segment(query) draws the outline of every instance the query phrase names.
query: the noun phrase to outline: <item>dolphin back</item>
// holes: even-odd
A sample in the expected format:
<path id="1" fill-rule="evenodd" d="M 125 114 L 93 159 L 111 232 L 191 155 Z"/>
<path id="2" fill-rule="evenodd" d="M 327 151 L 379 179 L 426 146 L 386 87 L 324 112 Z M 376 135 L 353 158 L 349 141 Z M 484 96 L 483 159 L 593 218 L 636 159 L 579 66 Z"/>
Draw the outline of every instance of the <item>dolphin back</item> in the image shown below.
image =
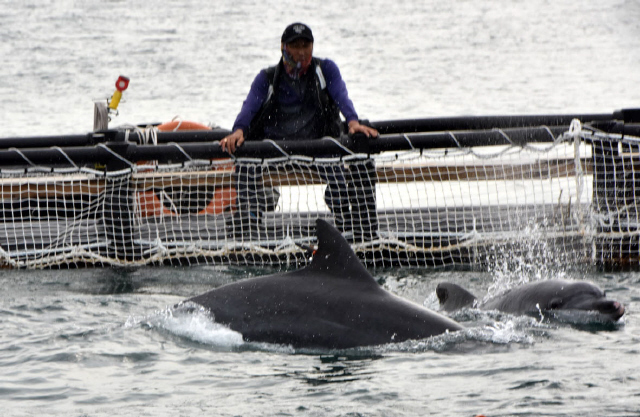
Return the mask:
<path id="1" fill-rule="evenodd" d="M 461 330 L 462 326 L 450 319 L 388 292 L 380 286 L 363 265 L 339 231 L 323 219 L 316 222 L 318 247 L 309 265 L 303 269 L 243 280 L 225 285 L 188 300 L 208 309 L 216 321 L 242 334 L 245 341 L 283 344 L 298 347 L 339 349 L 421 339 L 451 331 Z"/>
<path id="2" fill-rule="evenodd" d="M 305 273 L 314 272 L 327 276 L 331 276 L 354 281 L 359 281 L 364 284 L 373 285 L 378 288 L 378 284 L 359 259 L 347 241 L 337 229 L 324 220 L 317 219 L 316 224 L 316 228 L 318 248 L 315 252 L 311 263 L 304 269 Z"/>
<path id="3" fill-rule="evenodd" d="M 449 312 L 458 310 L 467 307 L 473 306 L 473 305 L 477 299 L 473 294 L 457 284 L 445 282 L 437 285 L 436 292 L 442 310 Z"/>

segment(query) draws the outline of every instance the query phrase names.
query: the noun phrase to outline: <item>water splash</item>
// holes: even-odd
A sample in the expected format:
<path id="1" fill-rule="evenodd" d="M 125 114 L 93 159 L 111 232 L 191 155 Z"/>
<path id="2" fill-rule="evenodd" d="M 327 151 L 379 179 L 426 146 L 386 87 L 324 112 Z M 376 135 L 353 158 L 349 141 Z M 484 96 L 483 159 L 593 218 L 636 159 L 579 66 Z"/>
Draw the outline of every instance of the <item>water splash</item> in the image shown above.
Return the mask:
<path id="1" fill-rule="evenodd" d="M 174 307 L 167 307 L 148 316 L 140 317 L 129 317 L 124 327 L 131 328 L 142 326 L 167 332 L 173 335 L 223 351 L 260 351 L 287 354 L 299 353 L 291 346 L 257 342 L 245 342 L 241 333 L 235 331 L 224 325 L 217 323 L 209 311 L 203 307 L 194 303 L 186 302 Z"/>
<path id="2" fill-rule="evenodd" d="M 516 317 L 499 313 L 489 312 L 482 312 L 478 310 L 466 309 L 467 313 L 472 312 L 475 318 L 472 326 L 460 331 L 450 332 L 420 340 L 409 340 L 401 343 L 391 344 L 367 349 L 381 355 L 395 352 L 412 353 L 418 353 L 428 351 L 432 351 L 440 353 L 478 353 L 490 350 L 502 350 L 514 344 L 523 345 L 532 345 L 535 341 L 534 334 L 545 331 L 548 327 L 539 323 L 535 319 L 528 317 Z"/>
<path id="3" fill-rule="evenodd" d="M 484 301 L 506 291 L 511 288 L 531 282 L 552 279 L 566 279 L 569 262 L 570 253 L 558 247 L 547 235 L 546 222 L 538 223 L 530 221 L 524 229 L 518 233 L 520 237 L 518 241 L 502 245 L 494 245 L 487 257 L 488 270 L 494 278 L 492 283 L 489 287 Z"/>
<path id="4" fill-rule="evenodd" d="M 163 330 L 175 335 L 181 337 L 200 343 L 213 346 L 225 348 L 237 348 L 244 344 L 241 334 L 232 330 L 225 326 L 215 322 L 209 311 L 197 305 L 190 303 L 182 304 L 177 307 L 167 307 L 163 310 L 157 311 L 153 315 L 140 319 L 130 318 L 124 326 L 142 325 Z"/>

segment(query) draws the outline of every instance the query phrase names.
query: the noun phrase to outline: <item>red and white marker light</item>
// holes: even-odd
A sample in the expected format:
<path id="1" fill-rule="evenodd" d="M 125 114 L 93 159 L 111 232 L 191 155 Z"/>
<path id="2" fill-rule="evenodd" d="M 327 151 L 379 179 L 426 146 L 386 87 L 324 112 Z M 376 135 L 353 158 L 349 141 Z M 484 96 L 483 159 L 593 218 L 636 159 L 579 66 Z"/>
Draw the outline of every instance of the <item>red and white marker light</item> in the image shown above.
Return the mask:
<path id="1" fill-rule="evenodd" d="M 129 82 L 129 78 L 120 75 L 115 84 L 116 90 L 111 98 L 109 102 L 109 108 L 116 111 L 122 96 L 122 92 L 128 88 Z"/>
<path id="2" fill-rule="evenodd" d="M 129 78 L 128 78 L 124 76 L 119 76 L 118 80 L 116 82 L 116 89 L 121 92 L 122 92 L 128 88 L 129 82 Z"/>

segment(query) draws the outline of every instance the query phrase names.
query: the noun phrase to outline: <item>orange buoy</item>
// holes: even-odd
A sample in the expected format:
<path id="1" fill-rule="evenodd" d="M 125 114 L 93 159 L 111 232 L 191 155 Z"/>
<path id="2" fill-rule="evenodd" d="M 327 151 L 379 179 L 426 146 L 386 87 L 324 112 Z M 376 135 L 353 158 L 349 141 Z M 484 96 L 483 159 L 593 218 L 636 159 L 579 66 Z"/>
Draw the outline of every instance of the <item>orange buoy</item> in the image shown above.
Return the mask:
<path id="1" fill-rule="evenodd" d="M 212 128 L 203 124 L 195 122 L 189 121 L 175 120 L 170 122 L 169 122 L 158 125 L 157 128 L 160 131 L 167 132 L 171 131 L 196 130 L 212 130 Z"/>
<path id="2" fill-rule="evenodd" d="M 137 202 L 137 206 L 139 209 L 141 218 L 142 217 L 176 216 L 178 214 L 173 211 L 166 208 L 162 203 L 154 191 L 143 191 L 136 193 Z"/>
<path id="3" fill-rule="evenodd" d="M 165 132 L 179 131 L 196 130 L 212 130 L 212 128 L 203 124 L 196 122 L 191 121 L 173 120 L 173 121 L 164 123 L 157 126 L 158 131 Z M 157 165 L 157 161 L 139 161 L 136 165 L 150 165 L 154 166 Z"/>
<path id="4" fill-rule="evenodd" d="M 206 207 L 198 212 L 199 215 L 218 215 L 230 211 L 235 211 L 236 203 L 236 191 L 234 187 L 222 187 L 216 189 L 212 198 L 209 202 Z M 212 128 L 203 124 L 197 122 L 181 120 L 172 120 L 174 121 L 164 123 L 157 126 L 158 131 L 165 132 L 195 130 L 212 130 Z M 147 204 L 149 204 L 150 209 L 146 211 L 149 216 L 170 215 L 176 215 L 176 213 L 165 208 L 154 193 L 150 193 L 154 196 L 148 196 Z M 233 160 L 224 158 L 225 163 L 215 164 L 212 169 L 218 171 L 233 171 Z"/>
<path id="5" fill-rule="evenodd" d="M 222 187 L 216 189 L 212 198 L 207 206 L 202 210 L 197 213 L 201 215 L 216 215 L 231 211 L 235 211 L 236 205 L 236 191 L 234 187 Z"/>

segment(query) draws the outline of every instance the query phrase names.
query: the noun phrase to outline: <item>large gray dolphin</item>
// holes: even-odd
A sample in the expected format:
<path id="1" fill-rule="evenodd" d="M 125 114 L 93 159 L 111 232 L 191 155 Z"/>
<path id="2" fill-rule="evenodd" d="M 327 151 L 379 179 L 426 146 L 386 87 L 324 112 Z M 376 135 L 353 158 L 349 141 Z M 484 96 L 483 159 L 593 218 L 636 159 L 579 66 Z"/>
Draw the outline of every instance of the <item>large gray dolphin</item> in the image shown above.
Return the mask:
<path id="1" fill-rule="evenodd" d="M 442 309 L 446 311 L 453 311 L 465 307 L 475 306 L 485 310 L 496 310 L 513 314 L 535 314 L 560 310 L 598 313 L 600 318 L 608 321 L 615 322 L 623 316 L 625 309 L 623 305 L 616 301 L 607 299 L 605 293 L 596 286 L 587 282 L 577 282 L 562 280 L 547 280 L 528 283 L 511 289 L 478 305 L 475 295 L 456 284 L 450 283 L 441 283 L 437 286 L 436 291 Z"/>
<path id="2" fill-rule="evenodd" d="M 318 247 L 310 264 L 303 269 L 231 283 L 187 300 L 205 307 L 212 313 L 214 320 L 242 334 L 244 341 L 284 344 L 299 348 L 319 348 L 338 349 L 385 344 L 413 339 L 421 339 L 451 331 L 462 330 L 462 326 L 444 316 L 385 291 L 366 270 L 342 235 L 332 226 L 319 218 L 316 223 Z"/>

